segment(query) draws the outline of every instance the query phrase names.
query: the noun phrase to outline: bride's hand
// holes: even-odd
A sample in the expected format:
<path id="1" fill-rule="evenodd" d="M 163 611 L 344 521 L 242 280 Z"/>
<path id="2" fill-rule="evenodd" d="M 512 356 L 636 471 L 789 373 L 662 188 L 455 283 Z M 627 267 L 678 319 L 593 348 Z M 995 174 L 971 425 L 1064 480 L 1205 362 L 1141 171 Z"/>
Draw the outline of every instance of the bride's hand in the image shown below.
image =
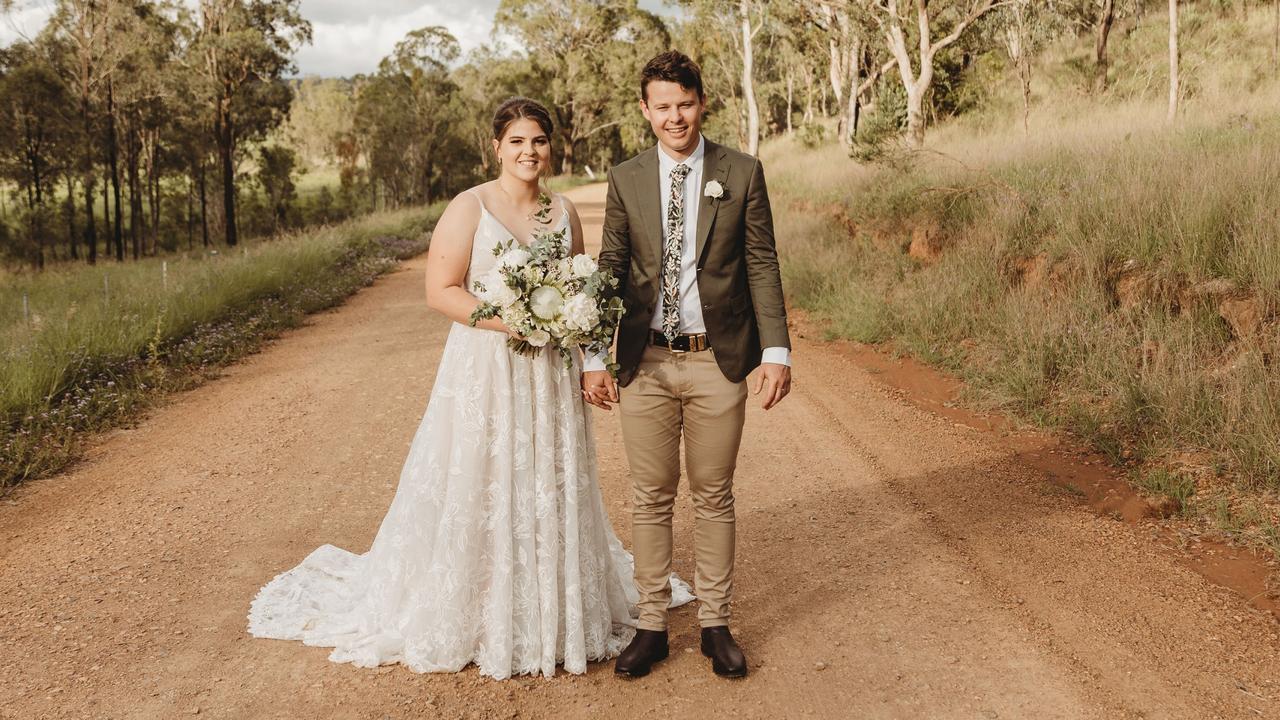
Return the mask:
<path id="1" fill-rule="evenodd" d="M 509 327 L 502 321 L 499 318 L 497 321 L 500 327 L 500 330 L 506 333 L 509 337 L 519 341 L 524 341 L 526 338 L 515 330 Z"/>

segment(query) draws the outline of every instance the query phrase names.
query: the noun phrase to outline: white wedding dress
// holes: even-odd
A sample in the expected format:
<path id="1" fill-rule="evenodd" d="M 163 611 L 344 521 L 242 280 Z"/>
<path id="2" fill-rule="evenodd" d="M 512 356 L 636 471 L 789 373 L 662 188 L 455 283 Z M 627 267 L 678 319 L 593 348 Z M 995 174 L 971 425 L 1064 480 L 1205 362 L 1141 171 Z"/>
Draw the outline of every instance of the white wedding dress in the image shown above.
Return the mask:
<path id="1" fill-rule="evenodd" d="M 308 645 L 333 647 L 329 659 L 367 667 L 400 662 L 416 672 L 455 672 L 474 662 L 482 675 L 502 679 L 518 673 L 553 675 L 558 662 L 570 673 L 584 673 L 587 662 L 616 656 L 634 634 L 635 591 L 631 558 L 612 530 L 598 485 L 594 444 L 580 392 L 578 362 L 569 370 L 553 349 L 529 359 L 509 350 L 505 334 L 452 323 L 427 407 L 404 462 L 397 491 L 368 552 L 358 555 L 326 543 L 263 587 L 251 603 L 248 632 L 257 637 L 299 640 Z M 494 267 L 493 247 L 512 236 L 483 206 L 474 239 L 467 283 Z M 673 574 L 673 606 L 693 600 L 690 587 Z"/>

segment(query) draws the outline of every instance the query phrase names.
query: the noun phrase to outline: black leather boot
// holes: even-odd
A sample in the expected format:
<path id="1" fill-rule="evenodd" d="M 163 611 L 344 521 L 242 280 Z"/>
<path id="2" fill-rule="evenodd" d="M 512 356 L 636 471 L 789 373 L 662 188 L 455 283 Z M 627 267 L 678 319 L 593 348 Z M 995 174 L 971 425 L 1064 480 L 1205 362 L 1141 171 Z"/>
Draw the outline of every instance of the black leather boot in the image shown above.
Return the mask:
<path id="1" fill-rule="evenodd" d="M 618 657 L 615 663 L 615 674 L 626 677 L 641 677 L 647 675 L 654 664 L 668 657 L 669 652 L 667 631 L 656 631 L 637 628 L 634 638 Z"/>
<path id="2" fill-rule="evenodd" d="M 701 650 L 703 655 L 711 659 L 713 671 L 721 677 L 737 678 L 744 677 L 747 673 L 747 664 L 744 655 L 732 636 L 727 626 L 706 627 L 701 630 Z"/>

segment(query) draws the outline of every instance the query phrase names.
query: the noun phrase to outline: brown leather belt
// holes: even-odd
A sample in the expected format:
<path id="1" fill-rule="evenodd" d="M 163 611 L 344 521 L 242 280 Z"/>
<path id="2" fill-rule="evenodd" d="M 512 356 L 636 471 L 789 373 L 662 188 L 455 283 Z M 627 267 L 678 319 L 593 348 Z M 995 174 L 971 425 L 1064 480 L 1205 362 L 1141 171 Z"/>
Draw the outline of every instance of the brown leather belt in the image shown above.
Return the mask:
<path id="1" fill-rule="evenodd" d="M 649 341 L 652 345 L 666 349 L 673 353 L 696 352 L 707 350 L 710 346 L 706 333 L 690 334 L 679 334 L 670 343 L 662 332 L 650 329 L 649 334 Z"/>

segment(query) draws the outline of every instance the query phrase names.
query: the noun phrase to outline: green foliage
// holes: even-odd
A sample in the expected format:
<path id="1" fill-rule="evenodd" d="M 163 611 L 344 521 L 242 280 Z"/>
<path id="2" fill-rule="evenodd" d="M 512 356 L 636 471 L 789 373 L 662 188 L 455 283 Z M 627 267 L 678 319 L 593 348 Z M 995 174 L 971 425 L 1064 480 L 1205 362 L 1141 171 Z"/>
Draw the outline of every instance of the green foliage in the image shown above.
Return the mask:
<path id="1" fill-rule="evenodd" d="M 804 146 L 808 148 L 815 148 L 824 144 L 827 140 L 827 128 L 820 123 L 808 123 L 800 127 L 797 133 L 797 137 Z"/>
<path id="2" fill-rule="evenodd" d="M 457 41 L 444 27 L 434 26 L 411 31 L 380 64 L 376 74 L 358 84 L 353 132 L 367 159 L 369 176 L 384 202 L 392 206 L 430 202 L 463 189 L 475 180 L 478 160 L 455 118 L 468 112 L 449 67 L 461 53 Z"/>
<path id="3" fill-rule="evenodd" d="M 883 158 L 889 145 L 897 140 L 906 128 L 907 122 L 907 105 L 906 94 L 900 82 L 891 78 L 881 77 L 877 84 L 877 101 L 873 108 L 863 116 L 854 135 L 850 153 L 853 158 L 861 162 L 872 162 Z"/>
<path id="4" fill-rule="evenodd" d="M 271 145 L 261 147 L 259 154 L 260 163 L 257 179 L 263 191 L 274 225 L 278 229 L 285 225 L 297 199 L 296 187 L 293 178 L 297 155 L 290 148 Z"/>
<path id="5" fill-rule="evenodd" d="M 671 46 L 666 24 L 656 15 L 639 9 L 635 0 L 501 0 L 494 25 L 520 39 L 534 81 L 520 92 L 543 102 L 552 110 L 561 143 L 557 149 L 561 174 L 573 174 L 582 164 L 593 164 L 599 169 L 622 160 L 650 142 L 650 131 L 636 108 L 640 70 L 648 59 Z"/>

